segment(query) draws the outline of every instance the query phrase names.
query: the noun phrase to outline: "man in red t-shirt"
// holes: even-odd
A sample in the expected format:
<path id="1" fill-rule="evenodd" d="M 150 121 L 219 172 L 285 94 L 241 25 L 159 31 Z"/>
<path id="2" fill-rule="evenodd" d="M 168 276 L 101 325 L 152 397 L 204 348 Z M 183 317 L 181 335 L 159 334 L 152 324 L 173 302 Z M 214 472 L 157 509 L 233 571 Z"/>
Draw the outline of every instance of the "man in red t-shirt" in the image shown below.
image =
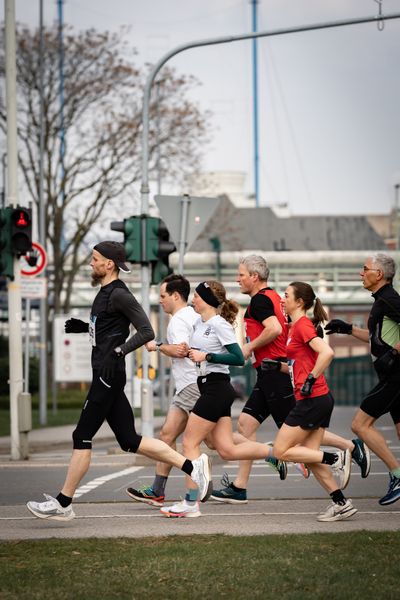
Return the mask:
<path id="1" fill-rule="evenodd" d="M 242 349 L 245 360 L 250 358 L 257 373 L 257 380 L 250 396 L 240 415 L 238 423 L 238 432 L 248 439 L 256 440 L 256 432 L 260 425 L 271 415 L 279 429 L 295 403 L 292 386 L 288 375 L 278 370 L 266 372 L 261 370 L 261 361 L 265 358 L 286 362 L 287 323 L 281 299 L 277 292 L 268 286 L 269 268 L 264 258 L 256 255 L 249 255 L 241 260 L 238 267 L 237 281 L 242 293 L 249 295 L 251 299 L 244 316 L 246 332 L 246 342 Z M 240 461 L 239 473 L 233 483 L 225 475 L 222 481 L 224 488 L 213 492 L 211 498 L 219 501 L 231 503 L 247 503 L 247 485 L 253 461 Z M 271 464 L 277 468 L 281 479 L 285 479 L 287 472 L 286 463 L 274 460 Z"/>

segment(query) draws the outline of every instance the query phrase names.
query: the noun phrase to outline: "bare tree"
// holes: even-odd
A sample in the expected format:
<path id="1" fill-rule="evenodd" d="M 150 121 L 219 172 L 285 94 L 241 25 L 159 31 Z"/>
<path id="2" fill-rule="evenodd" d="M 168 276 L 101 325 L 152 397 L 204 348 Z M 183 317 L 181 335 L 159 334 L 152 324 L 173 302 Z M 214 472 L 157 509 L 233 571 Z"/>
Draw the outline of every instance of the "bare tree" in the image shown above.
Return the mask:
<path id="1" fill-rule="evenodd" d="M 64 101 L 62 114 L 59 93 L 59 52 L 58 31 L 56 26 L 44 31 L 44 192 L 48 246 L 54 267 L 54 309 L 69 311 L 73 281 L 78 270 L 88 259 L 82 249 L 96 226 L 107 211 L 121 218 L 134 214 L 134 185 L 140 178 L 141 157 L 142 97 L 147 69 L 138 69 L 134 63 L 136 51 L 123 42 L 120 35 L 92 30 L 77 33 L 68 27 L 64 33 Z M 180 181 L 198 166 L 207 136 L 206 129 L 207 115 L 188 99 L 188 92 L 196 82 L 192 77 L 177 75 L 175 71 L 164 67 L 159 81 L 156 107 L 156 93 L 151 96 L 149 145 L 150 173 L 154 172 L 157 158 L 164 180 Z M 31 199 L 37 206 L 39 198 L 40 81 L 39 62 L 39 32 L 17 26 L 17 67 L 18 157 L 24 183 Z M 6 132 L 5 100 L 0 99 L 0 128 Z M 0 79 L 5 77 L 4 43 L 0 44 Z M 65 143 L 65 153 L 60 153 L 60 131 L 62 121 Z M 158 112 L 159 127 L 156 133 L 156 112 Z"/>

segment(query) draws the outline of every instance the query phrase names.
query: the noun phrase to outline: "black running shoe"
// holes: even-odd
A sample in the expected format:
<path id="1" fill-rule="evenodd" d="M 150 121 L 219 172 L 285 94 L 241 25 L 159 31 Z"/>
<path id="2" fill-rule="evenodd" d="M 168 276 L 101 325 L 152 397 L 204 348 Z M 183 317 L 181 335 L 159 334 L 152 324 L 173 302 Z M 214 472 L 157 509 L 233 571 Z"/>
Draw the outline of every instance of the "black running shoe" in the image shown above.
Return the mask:
<path id="1" fill-rule="evenodd" d="M 371 462 L 370 457 L 370 452 L 368 447 L 364 443 L 361 439 L 356 438 L 352 440 L 355 446 L 352 452 L 352 458 L 355 463 L 360 467 L 361 473 L 361 478 L 366 478 L 370 471 Z"/>

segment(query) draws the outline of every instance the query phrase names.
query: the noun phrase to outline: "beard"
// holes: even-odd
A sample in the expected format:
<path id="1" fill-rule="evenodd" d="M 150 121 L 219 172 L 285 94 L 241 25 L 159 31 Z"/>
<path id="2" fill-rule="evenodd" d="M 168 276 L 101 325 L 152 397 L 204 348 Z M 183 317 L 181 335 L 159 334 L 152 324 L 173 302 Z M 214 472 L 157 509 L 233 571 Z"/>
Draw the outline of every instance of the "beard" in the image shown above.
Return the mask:
<path id="1" fill-rule="evenodd" d="M 101 284 L 103 277 L 102 275 L 96 274 L 93 272 L 92 271 L 91 278 L 91 285 L 92 287 L 96 287 Z"/>

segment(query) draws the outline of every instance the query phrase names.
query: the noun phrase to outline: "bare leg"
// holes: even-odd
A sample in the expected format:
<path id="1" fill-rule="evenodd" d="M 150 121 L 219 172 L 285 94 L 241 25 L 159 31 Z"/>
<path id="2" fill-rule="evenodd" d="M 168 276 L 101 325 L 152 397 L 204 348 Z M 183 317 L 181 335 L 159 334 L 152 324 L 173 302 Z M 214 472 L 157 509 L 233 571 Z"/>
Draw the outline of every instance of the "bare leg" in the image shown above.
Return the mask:
<path id="1" fill-rule="evenodd" d="M 176 440 L 183 432 L 186 426 L 188 419 L 187 413 L 179 408 L 172 406 L 168 413 L 159 435 L 159 439 L 166 443 L 167 445 L 176 450 Z M 162 462 L 157 462 L 155 471 L 157 475 L 168 477 L 171 470 L 172 466 Z"/>
<path id="2" fill-rule="evenodd" d="M 259 421 L 258 421 L 251 416 L 245 413 L 241 413 L 238 422 L 238 432 L 246 438 L 252 441 L 256 441 L 256 432 L 260 425 Z M 234 481 L 234 485 L 239 488 L 246 489 L 248 484 L 253 461 L 249 460 L 242 460 L 239 464 L 239 469 L 236 477 Z"/>
<path id="3" fill-rule="evenodd" d="M 354 448 L 354 445 L 352 441 L 342 437 L 334 433 L 325 430 L 322 441 L 322 445 L 327 446 L 334 447 L 343 450 L 349 449 L 351 452 Z"/>
<path id="4" fill-rule="evenodd" d="M 399 439 L 400 441 L 400 422 L 398 423 L 395 424 L 398 440 Z"/>
<path id="5" fill-rule="evenodd" d="M 374 426 L 376 419 L 370 416 L 359 408 L 352 422 L 352 429 L 354 433 L 364 441 L 367 445 L 385 464 L 389 470 L 392 470 L 400 467 L 400 463 L 396 459 L 388 447 L 384 437 Z"/>
<path id="6" fill-rule="evenodd" d="M 180 454 L 170 447 L 163 441 L 147 437 L 143 437 L 139 446 L 137 453 L 148 457 L 154 460 L 164 462 L 170 465 L 181 469 L 186 459 L 183 455 Z"/>
<path id="7" fill-rule="evenodd" d="M 319 444 L 318 447 L 309 445 L 310 436 L 313 432 L 305 430 L 298 426 L 294 428 L 284 424 L 279 430 L 274 442 L 273 449 L 273 455 L 280 460 L 295 462 L 302 462 L 308 465 L 315 463 L 321 463 L 323 457 L 323 453 L 319 448 Z M 322 441 L 323 429 L 321 429 L 320 443 Z"/>
<path id="8" fill-rule="evenodd" d="M 71 457 L 67 474 L 61 493 L 68 497 L 72 498 L 80 482 L 88 470 L 90 464 L 92 451 L 88 449 L 74 449 Z"/>
<path id="9" fill-rule="evenodd" d="M 334 478 L 330 469 L 328 465 L 320 464 L 310 464 L 310 469 L 321 486 L 330 494 L 334 491 L 338 489 L 338 485 Z"/>
<path id="10" fill-rule="evenodd" d="M 215 428 L 215 423 L 202 418 L 191 412 L 186 426 L 183 438 L 183 453 L 190 459 L 194 459 L 200 457 L 200 446 L 201 442 L 209 437 Z M 190 489 L 196 489 L 196 486 L 190 478 L 186 476 L 186 487 Z"/>
<path id="11" fill-rule="evenodd" d="M 233 440 L 232 425 L 231 417 L 223 417 L 219 419 L 213 432 L 213 439 L 217 451 L 224 460 L 232 461 L 237 460 L 252 460 L 266 458 L 269 454 L 269 447 L 265 444 L 247 440 L 241 443 L 235 444 Z"/>

